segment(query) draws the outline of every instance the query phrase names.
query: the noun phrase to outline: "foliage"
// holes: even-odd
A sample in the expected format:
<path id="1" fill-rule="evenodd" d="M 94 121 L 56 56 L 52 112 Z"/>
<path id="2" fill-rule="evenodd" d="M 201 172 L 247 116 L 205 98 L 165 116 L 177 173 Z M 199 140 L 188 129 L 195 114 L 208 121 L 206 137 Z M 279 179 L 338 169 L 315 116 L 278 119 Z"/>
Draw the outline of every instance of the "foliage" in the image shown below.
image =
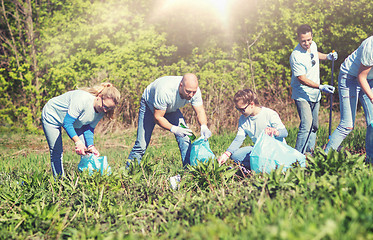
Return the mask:
<path id="1" fill-rule="evenodd" d="M 125 135 L 99 135 L 98 147 L 107 155 L 114 174 L 102 177 L 98 172 L 89 177 L 88 172 L 79 173 L 76 169 L 78 160 L 75 154 L 67 149 L 73 149 L 73 145 L 65 134 L 63 136 L 65 151 L 64 162 L 67 177 L 63 179 L 54 179 L 51 174 L 47 145 L 43 136 L 36 135 L 14 134 L 8 138 L 1 136 L 0 145 L 0 229 L 2 233 L 0 239 L 27 239 L 31 238 L 58 239 L 62 238 L 81 239 L 91 238 L 104 239 L 240 239 L 249 237 L 255 239 L 372 239 L 371 213 L 373 206 L 370 200 L 373 196 L 372 185 L 372 167 L 364 162 L 365 155 L 352 154 L 347 151 L 324 153 L 319 147 L 312 157 L 308 157 L 308 168 L 295 167 L 283 173 L 278 169 L 268 174 L 253 174 L 246 178 L 231 177 L 234 169 L 228 170 L 227 166 L 219 166 L 215 161 L 189 168 L 189 170 L 182 169 L 177 145 L 172 136 L 160 134 L 153 140 L 141 164 L 135 164 L 129 169 L 123 168 L 130 148 L 124 147 L 135 140 L 135 132 L 129 132 Z M 222 153 L 233 138 L 229 135 L 211 136 L 210 145 L 215 153 Z M 178 173 L 183 175 L 179 190 L 175 191 L 170 188 L 168 178 Z M 297 131 L 290 130 L 290 139 L 294 139 Z M 28 150 L 14 155 L 12 149 Z M 359 135 L 355 135 L 354 141 L 359 143 Z M 327 137 L 324 128 L 322 139 Z M 39 148 L 39 152 L 31 151 Z"/>
<path id="2" fill-rule="evenodd" d="M 260 93 L 263 105 L 276 108 L 281 114 L 293 116 L 294 109 L 289 109 L 291 71 L 289 65 L 289 56 L 297 43 L 295 31 L 298 24 L 307 23 L 313 27 L 315 40 L 320 51 L 327 53 L 334 49 L 338 52 L 340 58 L 336 61 L 334 75 L 338 75 L 338 68 L 348 54 L 358 47 L 362 40 L 371 35 L 372 6 L 368 0 L 351 1 L 347 0 L 308 0 L 304 1 L 282 0 L 234 0 L 226 2 L 226 13 L 220 12 L 206 2 L 190 1 L 161 5 L 163 1 L 145 0 L 108 0 L 104 1 L 68 0 L 31 1 L 1 0 L 0 19 L 1 32 L 0 37 L 0 121 L 3 126 L 31 130 L 39 125 L 40 113 L 47 100 L 66 91 L 106 81 L 113 82 L 120 90 L 123 97 L 117 112 L 118 122 L 127 125 L 136 123 L 139 100 L 144 89 L 150 82 L 163 75 L 181 75 L 187 72 L 195 72 L 199 78 L 209 122 L 218 132 L 236 124 L 237 113 L 232 112 L 231 98 L 239 88 L 252 88 Z M 321 81 L 330 82 L 331 62 L 322 62 L 321 67 Z M 191 109 L 187 108 L 183 111 L 191 125 L 196 124 Z M 323 106 L 327 106 L 327 100 L 322 99 Z"/>
<path id="3" fill-rule="evenodd" d="M 174 47 L 165 45 L 165 34 L 158 34 L 151 25 L 145 25 L 143 15 L 131 12 L 124 1 L 96 1 L 92 3 L 88 1 L 74 1 L 64 5 L 61 10 L 53 13 L 49 21 L 44 23 L 41 41 L 44 54 L 40 57 L 40 63 L 46 71 L 45 85 L 49 85 L 47 99 L 60 94 L 69 89 L 92 85 L 102 81 L 111 81 L 121 92 L 124 100 L 119 107 L 123 120 L 132 121 L 137 110 L 138 102 L 143 90 L 148 83 L 160 75 L 159 70 L 163 60 L 174 51 Z"/>
<path id="4" fill-rule="evenodd" d="M 188 166 L 188 174 L 185 174 L 186 181 L 191 188 L 198 188 L 204 190 L 209 190 L 214 191 L 216 188 L 230 180 L 237 171 L 237 169 L 233 169 L 224 165 L 220 166 L 216 159 L 211 159 L 205 163 L 200 161 L 196 166 Z"/>
<path id="5" fill-rule="evenodd" d="M 1 102 L 0 113 L 0 124 L 12 129 L 19 127 L 26 130 L 36 131 L 34 118 L 40 114 L 40 97 L 38 73 L 36 61 L 35 38 L 33 29 L 34 25 L 32 14 L 30 10 L 31 2 L 29 1 L 20 2 L 16 1 L 7 1 L 1 0 L 0 23 L 1 28 L 0 35 L 0 104 Z"/>

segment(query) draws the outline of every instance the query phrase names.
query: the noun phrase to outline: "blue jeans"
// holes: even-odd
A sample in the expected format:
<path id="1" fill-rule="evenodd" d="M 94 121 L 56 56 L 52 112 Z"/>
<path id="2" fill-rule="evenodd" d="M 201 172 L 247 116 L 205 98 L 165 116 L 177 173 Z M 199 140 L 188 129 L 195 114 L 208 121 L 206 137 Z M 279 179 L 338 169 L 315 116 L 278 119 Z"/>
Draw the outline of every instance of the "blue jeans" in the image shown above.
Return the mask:
<path id="1" fill-rule="evenodd" d="M 61 177 L 65 176 L 65 174 L 63 166 L 63 150 L 62 137 L 61 132 L 62 128 L 61 126 L 57 126 L 53 124 L 48 123 L 42 116 L 42 125 L 43 129 L 49 148 L 50 152 L 51 164 L 52 172 L 55 177 L 57 176 L 61 176 Z M 76 132 L 81 141 L 85 144 L 85 141 L 83 133 L 84 131 L 81 129 L 75 129 Z"/>
<path id="2" fill-rule="evenodd" d="M 137 138 L 133 147 L 129 155 L 128 159 L 132 160 L 137 159 L 139 164 L 149 144 L 153 130 L 155 126 L 154 114 L 147 105 L 145 100 L 141 98 L 138 120 Z M 190 164 L 190 156 L 191 144 L 190 140 L 188 136 L 180 137 L 175 135 L 176 140 L 178 144 L 181 155 L 183 166 Z M 175 112 L 167 113 L 163 116 L 172 124 L 177 126 L 181 123 L 187 126 L 185 122 L 184 118 L 180 110 L 178 110 Z"/>
<path id="3" fill-rule="evenodd" d="M 306 152 L 311 152 L 315 148 L 316 140 L 316 133 L 318 129 L 318 115 L 320 104 L 320 102 L 301 101 L 295 100 L 295 102 L 300 119 L 299 129 L 296 142 L 295 149 L 304 154 Z"/>
<path id="4" fill-rule="evenodd" d="M 248 146 L 240 148 L 232 153 L 231 158 L 235 162 L 244 166 L 245 168 L 250 169 L 250 154 L 253 148 L 252 146 Z"/>
<path id="5" fill-rule="evenodd" d="M 368 127 L 366 137 L 366 150 L 368 156 L 373 156 L 372 152 L 373 142 L 370 140 L 373 136 L 371 136 L 373 133 L 369 127 L 372 120 L 373 112 L 373 104 L 367 96 L 362 90 L 359 85 L 357 78 L 351 75 L 340 73 L 338 80 L 339 93 L 340 107 L 340 122 L 338 127 L 334 130 L 326 147 L 325 152 L 328 152 L 330 148 L 336 150 L 349 133 L 353 130 L 355 122 L 358 99 L 360 99 L 362 106 L 364 110 L 366 121 Z M 373 80 L 367 81 L 373 91 Z"/>

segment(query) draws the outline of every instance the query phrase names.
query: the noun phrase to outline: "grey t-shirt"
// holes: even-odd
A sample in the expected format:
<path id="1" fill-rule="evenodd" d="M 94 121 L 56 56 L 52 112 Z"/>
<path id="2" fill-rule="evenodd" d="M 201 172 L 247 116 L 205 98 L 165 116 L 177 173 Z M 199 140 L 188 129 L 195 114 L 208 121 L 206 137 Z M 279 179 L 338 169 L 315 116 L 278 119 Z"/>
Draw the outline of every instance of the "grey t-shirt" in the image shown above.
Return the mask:
<path id="1" fill-rule="evenodd" d="M 340 72 L 347 74 L 357 77 L 360 66 L 361 63 L 365 66 L 373 66 L 373 36 L 371 36 L 363 41 L 359 47 L 345 59 L 340 68 Z M 369 72 L 367 78 L 368 79 L 373 79 L 373 67 Z"/>
<path id="2" fill-rule="evenodd" d="M 62 126 L 65 117 L 67 113 L 77 120 L 73 123 L 74 128 L 80 128 L 84 125 L 90 125 L 93 129 L 97 124 L 103 117 L 105 113 L 96 113 L 94 109 L 94 102 L 95 96 L 85 91 L 81 90 L 74 90 L 65 93 L 59 96 L 53 98 L 49 100 L 43 109 L 42 116 L 44 120 L 53 125 Z"/>
<path id="3" fill-rule="evenodd" d="M 184 106 L 189 103 L 194 106 L 201 106 L 203 103 L 201 95 L 201 91 L 199 87 L 196 93 L 190 100 L 182 99 L 179 93 L 179 86 L 183 76 L 166 76 L 157 79 L 149 85 L 144 91 L 142 98 L 144 98 L 152 112 L 154 113 L 154 108 L 161 110 L 165 110 L 167 113 L 176 111 L 180 108 Z"/>

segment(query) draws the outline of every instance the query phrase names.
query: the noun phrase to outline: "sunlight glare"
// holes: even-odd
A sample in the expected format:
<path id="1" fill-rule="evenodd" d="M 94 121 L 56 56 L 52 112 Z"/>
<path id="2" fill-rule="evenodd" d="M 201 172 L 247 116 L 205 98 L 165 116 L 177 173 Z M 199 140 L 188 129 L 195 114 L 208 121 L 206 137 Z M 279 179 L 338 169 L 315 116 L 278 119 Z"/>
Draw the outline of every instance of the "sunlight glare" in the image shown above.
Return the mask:
<path id="1" fill-rule="evenodd" d="M 201 10 L 209 12 L 216 15 L 219 20 L 226 28 L 228 25 L 228 1 L 230 0 L 159 0 L 158 3 L 158 8 L 155 12 L 156 14 L 160 14 L 169 12 L 180 6 L 184 6 L 189 8 L 193 8 L 196 10 Z"/>

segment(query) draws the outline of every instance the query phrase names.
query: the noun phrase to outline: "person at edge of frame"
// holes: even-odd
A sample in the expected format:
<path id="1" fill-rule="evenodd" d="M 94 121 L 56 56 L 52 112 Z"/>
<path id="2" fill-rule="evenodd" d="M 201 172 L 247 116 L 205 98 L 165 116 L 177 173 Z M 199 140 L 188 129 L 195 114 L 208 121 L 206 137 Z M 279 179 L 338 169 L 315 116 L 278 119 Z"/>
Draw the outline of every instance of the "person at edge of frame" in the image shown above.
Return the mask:
<path id="1" fill-rule="evenodd" d="M 321 96 L 320 91 L 331 94 L 334 93 L 335 88 L 333 86 L 320 84 L 319 60 L 336 60 L 338 56 L 337 52 L 333 52 L 326 54 L 319 52 L 318 51 L 316 43 L 312 40 L 313 36 L 312 28 L 306 24 L 298 26 L 297 33 L 297 38 L 299 42 L 293 51 L 290 57 L 290 64 L 292 72 L 291 82 L 292 92 L 292 99 L 294 99 L 300 119 L 299 129 L 296 142 L 295 149 L 302 153 L 311 152 L 314 150 L 316 141 L 316 133 L 318 129 L 318 116 Z"/>
<path id="2" fill-rule="evenodd" d="M 114 110 L 120 99 L 120 92 L 110 83 L 103 83 L 89 88 L 83 88 L 76 90 L 69 91 L 63 94 L 50 99 L 43 108 L 41 117 L 43 129 L 45 134 L 50 151 L 51 162 L 51 166 L 54 177 L 65 177 L 63 165 L 63 148 L 61 131 L 63 126 L 69 136 L 75 144 L 75 152 L 79 155 L 86 155 L 89 151 L 99 157 L 100 154 L 94 144 L 94 130 L 98 122 L 106 115 L 109 119 L 113 119 Z"/>
<path id="3" fill-rule="evenodd" d="M 348 56 L 340 66 L 340 72 L 338 78 L 338 82 L 340 106 L 340 122 L 337 128 L 333 132 L 325 149 L 325 153 L 332 149 L 337 150 L 342 142 L 351 131 L 353 130 L 355 122 L 358 100 L 360 99 L 365 115 L 367 127 L 366 136 L 366 146 L 367 160 L 372 163 L 373 153 L 373 130 L 372 126 L 373 122 L 373 55 L 373 36 L 370 36 L 362 42 L 360 46 Z"/>
<path id="4" fill-rule="evenodd" d="M 201 136 L 207 140 L 212 134 L 207 125 L 207 119 L 203 104 L 201 91 L 198 85 L 198 79 L 196 75 L 192 73 L 187 73 L 183 76 L 165 76 L 157 79 L 146 87 L 141 98 L 138 119 L 137 138 L 131 151 L 128 158 L 131 161 L 136 160 L 139 165 L 142 158 L 149 144 L 153 130 L 156 124 L 174 134 L 180 150 L 183 167 L 190 164 L 190 159 L 191 142 L 189 136 L 193 135 L 191 129 L 181 127 L 181 124 L 187 126 L 184 117 L 179 108 L 181 108 L 190 102 L 196 114 L 197 119 L 201 127 Z M 131 163 L 127 162 L 127 167 Z"/>

